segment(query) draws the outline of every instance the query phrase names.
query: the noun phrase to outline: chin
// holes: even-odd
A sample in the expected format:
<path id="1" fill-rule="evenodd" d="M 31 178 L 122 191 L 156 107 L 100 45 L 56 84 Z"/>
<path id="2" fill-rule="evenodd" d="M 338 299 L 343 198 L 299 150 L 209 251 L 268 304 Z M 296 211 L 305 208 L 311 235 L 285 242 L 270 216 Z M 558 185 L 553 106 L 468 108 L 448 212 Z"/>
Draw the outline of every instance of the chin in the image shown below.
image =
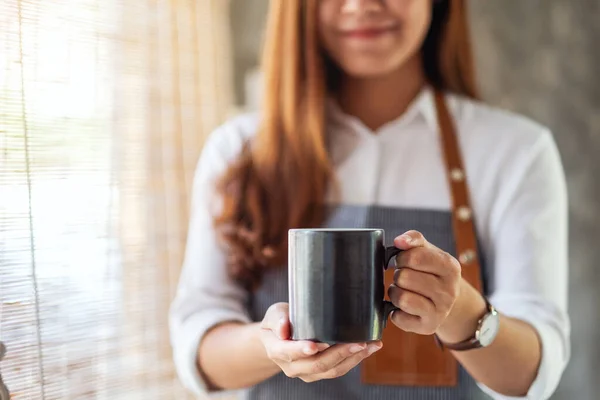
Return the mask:
<path id="1" fill-rule="evenodd" d="M 370 61 L 363 61 L 361 62 L 354 63 L 347 65 L 343 65 L 342 69 L 348 76 L 358 78 L 375 78 L 386 75 L 390 74 L 397 69 L 397 66 L 388 64 L 384 62 Z"/>

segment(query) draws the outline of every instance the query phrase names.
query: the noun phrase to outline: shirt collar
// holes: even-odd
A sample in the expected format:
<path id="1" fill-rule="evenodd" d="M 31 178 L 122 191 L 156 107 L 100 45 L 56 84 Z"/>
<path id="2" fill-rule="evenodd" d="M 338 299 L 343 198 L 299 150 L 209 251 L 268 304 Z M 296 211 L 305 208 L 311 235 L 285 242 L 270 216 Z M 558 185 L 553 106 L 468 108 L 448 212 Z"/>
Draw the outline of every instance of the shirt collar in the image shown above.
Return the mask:
<path id="1" fill-rule="evenodd" d="M 431 130 L 437 130 L 437 122 L 433 89 L 429 85 L 425 85 L 419 93 L 409 105 L 406 111 L 399 117 L 383 125 L 377 132 L 373 132 L 368 128 L 356 117 L 345 113 L 340 107 L 337 101 L 331 95 L 327 101 L 326 110 L 328 122 L 337 125 L 348 126 L 354 128 L 359 131 L 366 132 L 370 134 L 386 131 L 392 128 L 399 128 L 411 123 L 422 118 Z"/>

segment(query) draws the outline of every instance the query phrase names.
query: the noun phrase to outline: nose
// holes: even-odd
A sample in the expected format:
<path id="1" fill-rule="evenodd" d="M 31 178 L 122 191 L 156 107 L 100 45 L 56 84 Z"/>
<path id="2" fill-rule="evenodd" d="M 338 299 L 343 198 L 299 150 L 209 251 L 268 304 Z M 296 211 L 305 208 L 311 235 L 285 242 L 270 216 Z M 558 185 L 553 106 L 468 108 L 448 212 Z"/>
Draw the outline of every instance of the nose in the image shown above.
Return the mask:
<path id="1" fill-rule="evenodd" d="M 358 14 L 379 12 L 383 10 L 383 0 L 344 0 L 342 5 L 341 12 L 348 14 Z"/>

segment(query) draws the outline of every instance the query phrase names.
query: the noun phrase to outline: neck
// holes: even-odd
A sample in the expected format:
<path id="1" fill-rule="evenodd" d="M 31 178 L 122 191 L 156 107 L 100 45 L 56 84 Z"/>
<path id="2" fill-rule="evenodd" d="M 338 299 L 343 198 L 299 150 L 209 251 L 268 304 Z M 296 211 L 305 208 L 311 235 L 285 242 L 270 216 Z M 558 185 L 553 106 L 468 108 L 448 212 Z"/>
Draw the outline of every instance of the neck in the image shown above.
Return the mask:
<path id="1" fill-rule="evenodd" d="M 381 76 L 364 78 L 344 76 L 338 94 L 338 101 L 343 111 L 360 119 L 367 126 L 374 132 L 383 125 L 401 116 L 422 89 L 425 83 L 425 78 L 420 57 L 414 57 L 414 59 L 392 73 Z"/>

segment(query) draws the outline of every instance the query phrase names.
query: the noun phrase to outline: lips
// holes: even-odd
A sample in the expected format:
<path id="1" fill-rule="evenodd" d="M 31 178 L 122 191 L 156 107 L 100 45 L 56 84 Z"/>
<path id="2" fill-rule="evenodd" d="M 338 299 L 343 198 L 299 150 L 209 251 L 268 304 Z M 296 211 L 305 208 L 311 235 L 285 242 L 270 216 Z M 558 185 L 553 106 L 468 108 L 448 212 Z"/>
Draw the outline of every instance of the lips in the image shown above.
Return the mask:
<path id="1" fill-rule="evenodd" d="M 346 30 L 341 32 L 344 37 L 350 38 L 367 39 L 376 38 L 385 34 L 395 31 L 397 27 L 392 26 L 390 27 L 369 27 Z"/>

